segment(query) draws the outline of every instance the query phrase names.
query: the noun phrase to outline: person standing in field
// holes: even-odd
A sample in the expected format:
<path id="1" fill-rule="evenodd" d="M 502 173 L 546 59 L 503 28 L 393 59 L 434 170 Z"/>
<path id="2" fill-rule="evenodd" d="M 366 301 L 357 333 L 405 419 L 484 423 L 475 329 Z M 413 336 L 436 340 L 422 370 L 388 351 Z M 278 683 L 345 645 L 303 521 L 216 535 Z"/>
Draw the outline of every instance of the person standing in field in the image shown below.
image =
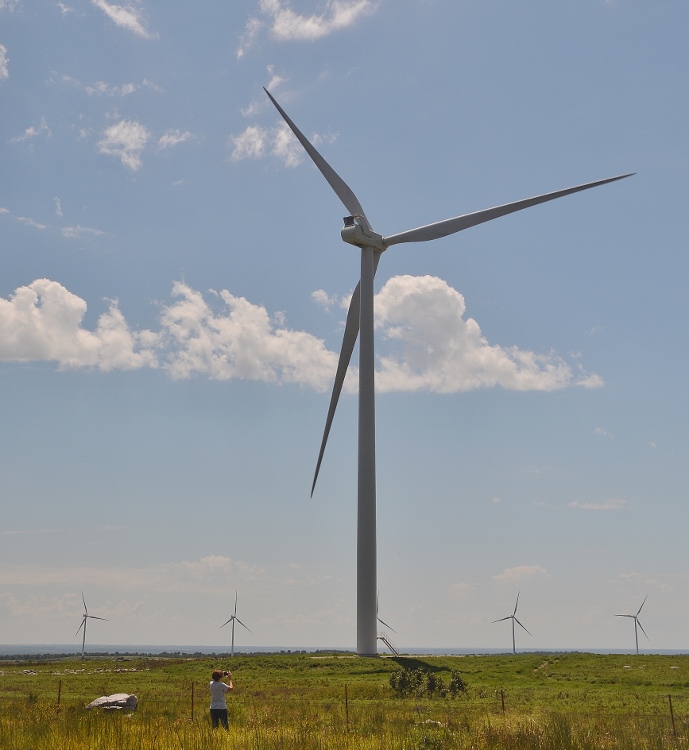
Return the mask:
<path id="1" fill-rule="evenodd" d="M 215 669 L 212 674 L 212 680 L 210 684 L 211 703 L 210 704 L 210 713 L 213 729 L 218 728 L 221 721 L 225 729 L 229 729 L 228 713 L 225 695 L 227 692 L 233 689 L 232 676 L 230 671 L 223 672 Z M 227 677 L 228 683 L 222 681 L 222 677 Z"/>

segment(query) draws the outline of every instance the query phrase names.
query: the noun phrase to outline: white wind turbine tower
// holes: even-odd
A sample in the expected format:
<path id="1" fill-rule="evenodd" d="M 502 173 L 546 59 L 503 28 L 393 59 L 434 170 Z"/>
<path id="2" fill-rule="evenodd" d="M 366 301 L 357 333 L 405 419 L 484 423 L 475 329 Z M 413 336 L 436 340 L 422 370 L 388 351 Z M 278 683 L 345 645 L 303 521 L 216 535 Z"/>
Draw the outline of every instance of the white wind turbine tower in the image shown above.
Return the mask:
<path id="1" fill-rule="evenodd" d="M 237 616 L 237 592 L 235 592 L 235 596 L 234 613 L 220 628 L 224 627 L 231 622 L 232 623 L 231 630 L 231 659 L 234 654 L 235 630 L 235 623 L 239 623 L 243 627 L 249 632 L 251 632 L 249 628 L 241 622 Z"/>
<path id="2" fill-rule="evenodd" d="M 493 623 L 499 622 L 507 620 L 512 620 L 512 632 L 513 654 L 517 653 L 516 652 L 515 633 L 515 622 L 530 635 L 532 635 L 523 625 L 516 617 L 520 592 L 518 592 L 514 610 L 512 615 L 493 621 Z"/>
<path id="3" fill-rule="evenodd" d="M 280 114 L 350 214 L 345 218 L 341 236 L 344 241 L 359 248 L 361 252 L 361 276 L 352 296 L 348 312 L 340 355 L 311 493 L 313 493 L 334 415 L 352 353 L 360 330 L 359 359 L 357 573 L 357 654 L 374 656 L 377 652 L 376 605 L 377 574 L 376 534 L 375 412 L 374 381 L 374 277 L 381 254 L 390 246 L 405 242 L 421 242 L 441 238 L 468 228 L 535 205 L 630 176 L 625 174 L 534 197 L 437 222 L 389 236 L 383 236 L 373 231 L 361 205 L 353 192 L 318 152 L 291 120 L 270 93 L 266 92 Z"/>
<path id="4" fill-rule="evenodd" d="M 648 596 L 648 594 L 644 599 L 639 609 L 635 615 L 629 614 L 616 614 L 615 616 L 631 618 L 634 620 L 635 634 L 636 652 L 637 656 L 639 654 L 638 637 L 638 628 L 640 628 L 645 636 L 649 639 L 638 618 Z"/>
<path id="5" fill-rule="evenodd" d="M 83 660 L 85 657 L 85 642 L 87 622 L 88 619 L 94 619 L 106 621 L 106 618 L 99 617 L 88 614 L 87 606 L 86 605 L 84 596 L 82 591 L 82 598 L 84 609 L 84 613 L 82 616 L 82 622 L 75 634 L 75 636 L 78 635 L 79 631 L 83 629 L 81 659 Z"/>

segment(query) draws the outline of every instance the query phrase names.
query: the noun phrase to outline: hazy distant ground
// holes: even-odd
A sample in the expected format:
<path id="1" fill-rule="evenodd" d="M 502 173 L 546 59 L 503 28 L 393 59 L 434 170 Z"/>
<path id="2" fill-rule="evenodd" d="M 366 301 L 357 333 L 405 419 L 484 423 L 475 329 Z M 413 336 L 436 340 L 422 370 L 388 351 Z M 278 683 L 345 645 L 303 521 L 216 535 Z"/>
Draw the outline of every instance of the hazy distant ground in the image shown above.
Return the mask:
<path id="1" fill-rule="evenodd" d="M 229 647 L 225 645 L 210 646 L 176 645 L 95 644 L 86 648 L 86 653 L 99 654 L 221 654 L 229 653 Z M 0 644 L 0 656 L 54 654 L 52 655 L 80 653 L 80 644 L 16 644 L 4 645 Z M 235 654 L 250 653 L 346 652 L 354 653 L 353 647 L 337 646 L 316 648 L 303 646 L 248 646 L 240 648 L 235 647 Z M 470 648 L 445 648 L 403 647 L 400 653 L 417 655 L 421 654 L 442 655 L 501 654 L 509 653 L 507 649 L 484 648 L 480 647 Z M 518 653 L 581 653 L 604 654 L 630 654 L 634 652 L 630 649 L 563 649 L 537 648 L 535 649 L 519 649 Z M 689 654 L 689 649 L 640 649 L 641 654 Z"/>

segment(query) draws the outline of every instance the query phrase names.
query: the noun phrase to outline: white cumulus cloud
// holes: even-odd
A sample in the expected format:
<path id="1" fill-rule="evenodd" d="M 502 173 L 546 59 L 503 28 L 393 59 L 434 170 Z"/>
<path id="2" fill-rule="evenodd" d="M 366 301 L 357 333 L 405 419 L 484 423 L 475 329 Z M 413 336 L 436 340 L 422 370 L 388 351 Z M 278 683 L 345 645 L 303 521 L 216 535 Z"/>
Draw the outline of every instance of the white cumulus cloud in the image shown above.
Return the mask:
<path id="1" fill-rule="evenodd" d="M 98 144 L 100 152 L 105 154 L 119 157 L 123 165 L 134 171 L 138 170 L 142 164 L 140 155 L 150 137 L 150 133 L 147 128 L 134 120 L 123 120 L 106 129 L 103 134 L 103 138 Z"/>
<path id="2" fill-rule="evenodd" d="M 376 297 L 376 326 L 387 341 L 390 352 L 381 356 L 376 388 L 381 392 L 425 390 L 440 393 L 451 393 L 485 387 L 499 386 L 511 390 L 554 390 L 576 385 L 591 387 L 600 385 L 602 381 L 596 376 L 575 374 L 570 366 L 555 353 L 544 355 L 517 348 L 489 344 L 476 321 L 464 316 L 466 310 L 464 297 L 440 278 L 429 276 L 398 276 L 390 279 Z"/>
<path id="3" fill-rule="evenodd" d="M 506 569 L 501 573 L 491 577 L 498 583 L 513 583 L 521 581 L 525 579 L 538 577 L 545 578 L 551 577 L 548 571 L 540 565 L 533 565 L 531 566 L 524 565 Z"/>
<path id="4" fill-rule="evenodd" d="M 145 27 L 142 21 L 140 9 L 131 3 L 125 6 L 109 3 L 104 0 L 92 0 L 92 4 L 101 10 L 118 26 L 134 33 L 136 35 L 148 39 L 157 37 L 157 35 L 150 33 Z"/>
<path id="5" fill-rule="evenodd" d="M 80 367 L 96 367 L 105 371 L 115 369 L 132 369 L 144 366 L 156 366 L 151 347 L 155 342 L 155 335 L 147 331 L 136 333 L 130 331 L 115 301 L 111 302 L 109 310 L 101 315 L 95 333 L 81 327 L 87 308 L 86 302 L 55 281 L 39 279 L 30 284 L 16 289 L 9 299 L 0 299 L 0 361 L 56 361 L 61 368 Z"/>
<path id="6" fill-rule="evenodd" d="M 236 57 L 241 58 L 252 45 L 261 30 L 266 27 L 273 38 L 280 41 L 311 41 L 325 37 L 335 32 L 351 26 L 362 18 L 375 10 L 375 3 L 370 0 L 327 0 L 319 5 L 319 10 L 309 14 L 301 14 L 294 11 L 286 0 L 259 0 L 258 6 L 260 17 L 249 17 Z"/>
<path id="7" fill-rule="evenodd" d="M 161 324 L 169 349 L 166 366 L 173 377 L 182 378 L 201 373 L 220 380 L 233 378 L 280 383 L 299 383 L 324 391 L 331 382 L 336 367 L 337 355 L 326 348 L 323 341 L 306 332 L 288 329 L 280 316 L 271 317 L 266 309 L 224 290 L 218 294 L 224 308 L 215 312 L 202 295 L 181 282 L 176 282 L 172 293 L 181 299 L 162 311 Z"/>
<path id="8" fill-rule="evenodd" d="M 0 299 L 0 361 L 56 360 L 61 367 L 90 367 L 105 370 L 160 366 L 176 379 L 202 375 L 217 380 L 240 379 L 280 384 L 297 384 L 323 391 L 329 388 L 336 370 L 337 353 L 328 349 L 322 340 L 307 332 L 289 328 L 282 313 L 271 314 L 266 308 L 225 290 L 204 295 L 179 281 L 172 286 L 173 302 L 160 306 L 159 331 L 131 331 L 116 302 L 109 302 L 109 309 L 100 316 L 95 332 L 82 328 L 87 303 L 56 282 L 43 278 L 17 290 L 6 300 Z M 377 373 L 377 391 L 426 391 L 450 393 L 498 385 L 511 390 L 548 390 L 581 384 L 566 364 L 553 355 L 544 359 L 528 351 L 489 345 L 475 321 L 464 318 L 464 297 L 439 278 L 401 276 L 390 279 L 376 297 L 378 327 L 382 352 Z M 66 237 L 79 237 L 101 231 L 78 226 L 61 230 Z M 335 305 L 335 300 L 319 289 L 312 298 L 327 309 Z M 356 391 L 354 366 L 345 384 L 347 392 Z"/>

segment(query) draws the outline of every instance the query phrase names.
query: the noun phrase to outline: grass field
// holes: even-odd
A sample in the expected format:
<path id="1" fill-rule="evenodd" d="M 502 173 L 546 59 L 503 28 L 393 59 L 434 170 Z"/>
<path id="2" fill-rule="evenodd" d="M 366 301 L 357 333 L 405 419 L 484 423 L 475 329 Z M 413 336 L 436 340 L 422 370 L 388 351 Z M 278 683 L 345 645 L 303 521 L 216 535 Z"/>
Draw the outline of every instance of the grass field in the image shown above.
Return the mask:
<path id="1" fill-rule="evenodd" d="M 348 655 L 300 654 L 236 656 L 231 660 L 152 658 L 64 659 L 56 661 L 0 662 L 0 747 L 13 750 L 76 749 L 130 750 L 212 748 L 387 748 L 403 750 L 455 748 L 478 750 L 504 748 L 568 750 L 610 748 L 673 748 L 684 744 L 689 736 L 689 656 L 569 654 L 359 659 Z M 424 671 L 449 683 L 452 672 L 459 672 L 468 689 L 456 697 L 420 694 L 399 698 L 390 687 L 390 675 L 403 668 Z M 208 717 L 208 684 L 212 668 L 232 667 L 235 689 L 229 700 L 230 732 L 211 730 Z M 141 702 L 135 714 L 86 712 L 84 706 L 98 696 L 118 692 L 135 693 Z M 668 695 L 672 698 L 675 725 L 673 730 Z"/>

